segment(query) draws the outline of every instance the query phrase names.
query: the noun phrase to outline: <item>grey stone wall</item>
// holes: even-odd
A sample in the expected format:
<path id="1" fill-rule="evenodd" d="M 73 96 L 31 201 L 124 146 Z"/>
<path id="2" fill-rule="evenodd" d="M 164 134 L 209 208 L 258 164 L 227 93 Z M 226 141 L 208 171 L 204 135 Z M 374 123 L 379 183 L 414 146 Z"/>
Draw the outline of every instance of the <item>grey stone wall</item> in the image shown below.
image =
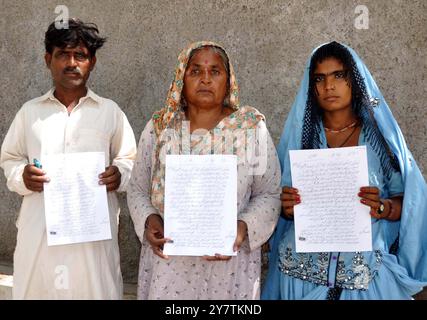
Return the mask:
<path id="1" fill-rule="evenodd" d="M 94 1 L 45 0 L 29 1 L 0 0 L 0 60 L 1 64 L 0 91 L 0 141 L 2 141 L 15 114 L 24 102 L 46 92 L 52 84 L 43 61 L 43 37 L 48 24 L 56 18 L 55 7 L 60 4 L 69 7 L 70 15 L 98 25 L 102 34 L 108 36 L 108 41 L 98 54 L 98 63 L 89 84 L 98 94 L 115 100 L 127 115 L 138 139 L 152 112 L 162 107 L 174 70 L 178 54 L 188 43 L 198 40 L 211 40 L 219 42 L 228 49 L 240 85 L 242 102 L 256 107 L 266 115 L 269 129 L 277 143 L 285 119 L 297 91 L 305 62 L 313 48 L 332 39 L 346 43 L 355 49 L 368 65 L 398 121 L 416 160 L 426 176 L 427 129 L 425 120 L 427 113 L 424 100 L 427 94 L 426 78 L 427 74 L 427 2 L 423 0 L 404 1 L 394 0 L 335 1 L 331 0 L 299 1 L 264 1 L 258 0 L 212 1 L 130 1 L 100 0 Z M 20 206 L 20 198 L 6 189 L 3 172 L 0 177 L 0 261 L 12 262 L 16 236 L 15 219 Z M 120 232 L 120 242 L 122 265 L 125 281 L 136 281 L 139 250 L 139 245 L 123 196 Z M 369 10 L 369 30 L 355 29 L 354 23 L 359 14 L 354 13 L 357 5 L 365 5 Z"/>

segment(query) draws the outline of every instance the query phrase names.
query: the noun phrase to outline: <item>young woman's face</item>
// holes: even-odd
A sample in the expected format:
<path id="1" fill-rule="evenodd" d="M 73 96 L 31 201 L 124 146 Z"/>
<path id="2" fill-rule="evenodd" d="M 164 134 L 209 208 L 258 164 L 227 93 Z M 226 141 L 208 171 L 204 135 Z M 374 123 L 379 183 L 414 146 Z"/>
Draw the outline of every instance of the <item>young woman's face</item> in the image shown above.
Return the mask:
<path id="1" fill-rule="evenodd" d="M 315 87 L 318 104 L 324 111 L 329 112 L 337 111 L 342 109 L 351 108 L 351 103 L 352 97 L 351 86 L 349 76 L 349 70 L 345 70 L 343 63 L 336 58 L 330 57 L 317 64 L 313 76 Z"/>

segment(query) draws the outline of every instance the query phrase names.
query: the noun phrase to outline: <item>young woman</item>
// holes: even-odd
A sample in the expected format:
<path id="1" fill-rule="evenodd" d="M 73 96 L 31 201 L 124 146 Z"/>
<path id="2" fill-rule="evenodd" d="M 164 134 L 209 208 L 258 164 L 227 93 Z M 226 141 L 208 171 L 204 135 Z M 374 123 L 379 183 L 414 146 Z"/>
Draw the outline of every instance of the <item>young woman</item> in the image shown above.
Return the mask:
<path id="1" fill-rule="evenodd" d="M 272 239 L 269 270 L 262 294 L 262 299 L 409 299 L 427 283 L 427 237 L 425 233 L 427 226 L 427 190 L 425 182 L 407 146 L 400 130 L 380 92 L 367 68 L 353 50 L 336 42 L 331 42 L 316 49 L 309 61 L 300 90 L 285 125 L 279 148 L 279 156 L 282 167 L 282 216 Z M 300 196 L 296 186 L 291 185 L 289 150 L 350 147 L 366 144 L 368 158 L 369 186 L 361 186 L 359 195 L 361 203 L 369 206 L 372 219 L 372 234 L 373 250 L 368 252 L 337 252 L 295 253 L 294 207 L 304 201 Z"/>

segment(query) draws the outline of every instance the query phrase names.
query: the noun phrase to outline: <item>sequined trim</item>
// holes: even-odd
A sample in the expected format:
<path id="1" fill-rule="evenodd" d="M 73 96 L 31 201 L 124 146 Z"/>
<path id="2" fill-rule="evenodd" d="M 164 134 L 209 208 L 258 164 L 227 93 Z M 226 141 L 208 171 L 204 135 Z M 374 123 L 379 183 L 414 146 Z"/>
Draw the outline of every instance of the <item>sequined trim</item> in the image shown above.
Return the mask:
<path id="1" fill-rule="evenodd" d="M 355 289 L 364 290 L 368 289 L 369 284 L 371 280 L 375 277 L 382 262 L 382 253 L 378 250 L 374 250 L 375 258 L 375 263 L 373 269 L 366 261 L 364 255 L 360 252 L 355 253 L 352 259 L 351 267 L 347 268 L 344 261 L 340 256 L 338 263 L 336 281 L 336 286 L 346 289 L 350 289 L 351 290 Z"/>
<path id="2" fill-rule="evenodd" d="M 292 252 L 293 252 L 291 247 L 286 247 L 284 250 L 280 247 L 279 268 L 280 270 L 287 275 L 303 280 L 309 281 L 318 284 L 323 285 L 327 285 L 327 270 L 329 265 L 330 253 L 318 253 L 319 258 L 315 264 L 313 261 L 312 255 L 303 253 L 296 253 L 293 256 Z"/>
<path id="3" fill-rule="evenodd" d="M 331 253 L 325 252 L 313 254 L 303 253 L 295 253 L 290 245 L 286 247 L 280 244 L 279 253 L 279 267 L 280 271 L 289 276 L 303 280 L 312 282 L 319 285 L 328 286 L 328 270 Z M 335 286 L 340 288 L 354 290 L 354 289 L 363 290 L 368 289 L 369 283 L 377 275 L 378 270 L 382 263 L 382 253 L 378 250 L 374 250 L 375 261 L 372 267 L 367 262 L 364 254 L 360 252 L 355 252 L 350 266 L 345 265 L 344 257 L 349 255 L 341 253 L 337 267 L 337 272 Z M 314 261 L 316 255 L 318 260 Z"/>

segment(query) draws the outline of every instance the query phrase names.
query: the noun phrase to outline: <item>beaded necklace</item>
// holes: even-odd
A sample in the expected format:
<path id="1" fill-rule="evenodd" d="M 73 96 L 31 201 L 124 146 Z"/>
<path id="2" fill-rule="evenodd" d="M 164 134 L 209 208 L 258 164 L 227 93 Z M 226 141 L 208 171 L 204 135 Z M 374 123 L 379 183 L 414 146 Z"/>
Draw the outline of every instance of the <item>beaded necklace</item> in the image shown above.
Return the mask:
<path id="1" fill-rule="evenodd" d="M 324 127 L 325 131 L 333 133 L 340 133 L 345 131 L 349 129 L 350 128 L 354 127 L 357 123 L 357 121 L 354 122 L 347 126 L 343 128 L 338 130 L 334 130 L 326 127 Z"/>

